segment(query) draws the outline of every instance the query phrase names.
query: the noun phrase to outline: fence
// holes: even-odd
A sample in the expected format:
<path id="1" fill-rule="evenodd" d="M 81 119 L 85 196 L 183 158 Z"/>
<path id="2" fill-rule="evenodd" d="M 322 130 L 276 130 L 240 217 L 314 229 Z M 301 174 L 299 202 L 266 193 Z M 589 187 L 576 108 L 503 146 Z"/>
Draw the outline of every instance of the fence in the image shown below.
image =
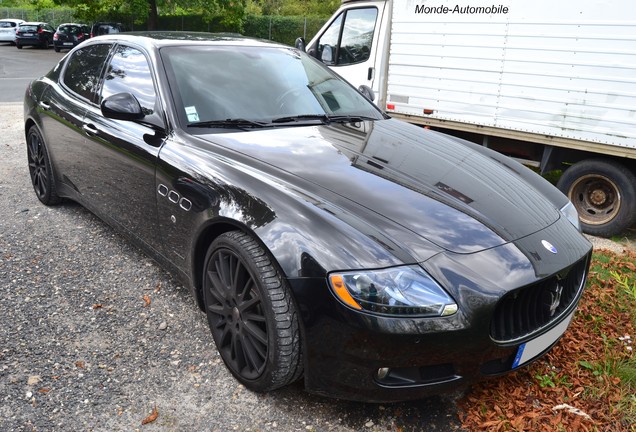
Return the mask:
<path id="1" fill-rule="evenodd" d="M 243 29 L 240 33 L 247 36 L 271 40 L 289 45 L 293 45 L 296 38 L 302 36 L 308 40 L 319 30 L 326 21 L 325 18 L 289 16 L 267 16 L 247 15 L 243 23 Z M 158 30 L 187 31 L 222 32 L 238 33 L 239 29 L 222 25 L 219 20 L 205 21 L 202 16 L 194 15 L 186 16 L 158 16 Z M 66 8 L 44 9 L 39 10 L 18 8 L 0 8 L 0 18 L 18 18 L 27 21 L 43 21 L 55 26 L 65 22 L 74 22 L 80 21 L 75 17 L 73 9 Z M 147 30 L 147 23 L 136 21 L 134 16 L 119 16 L 103 17 L 99 20 L 123 22 L 130 30 Z"/>
<path id="2" fill-rule="evenodd" d="M 21 19 L 25 21 L 46 22 L 56 26 L 63 23 L 76 21 L 74 14 L 74 10 L 69 8 L 62 8 L 44 9 L 38 10 L 34 9 L 14 8 L 0 8 L 0 18 L 10 18 Z"/>

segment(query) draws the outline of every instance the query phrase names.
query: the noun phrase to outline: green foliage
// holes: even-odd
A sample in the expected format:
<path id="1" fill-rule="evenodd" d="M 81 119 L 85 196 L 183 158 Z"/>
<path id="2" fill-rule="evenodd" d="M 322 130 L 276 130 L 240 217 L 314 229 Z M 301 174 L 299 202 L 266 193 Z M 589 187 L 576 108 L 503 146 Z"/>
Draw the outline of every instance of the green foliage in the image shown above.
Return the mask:
<path id="1" fill-rule="evenodd" d="M 299 16 L 322 17 L 328 17 L 341 5 L 341 0 L 248 0 L 248 12 L 257 15 Z"/>
<path id="2" fill-rule="evenodd" d="M 301 36 L 307 39 L 311 38 L 322 26 L 326 21 L 326 19 L 314 17 L 312 18 L 305 18 L 301 16 L 266 16 L 248 15 L 244 23 L 244 34 L 253 37 L 272 40 L 286 44 L 293 45 L 296 38 Z"/>

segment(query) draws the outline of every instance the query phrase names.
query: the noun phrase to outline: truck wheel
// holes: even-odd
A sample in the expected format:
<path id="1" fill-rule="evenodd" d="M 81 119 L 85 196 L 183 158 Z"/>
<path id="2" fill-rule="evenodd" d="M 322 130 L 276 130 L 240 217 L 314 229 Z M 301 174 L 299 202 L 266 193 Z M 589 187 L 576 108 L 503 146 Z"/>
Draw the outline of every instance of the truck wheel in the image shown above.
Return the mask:
<path id="1" fill-rule="evenodd" d="M 586 160 L 575 164 L 565 171 L 556 185 L 572 202 L 578 211 L 583 231 L 590 234 L 604 237 L 608 237 L 619 234 L 636 222 L 636 176 L 625 166 L 611 160 Z"/>

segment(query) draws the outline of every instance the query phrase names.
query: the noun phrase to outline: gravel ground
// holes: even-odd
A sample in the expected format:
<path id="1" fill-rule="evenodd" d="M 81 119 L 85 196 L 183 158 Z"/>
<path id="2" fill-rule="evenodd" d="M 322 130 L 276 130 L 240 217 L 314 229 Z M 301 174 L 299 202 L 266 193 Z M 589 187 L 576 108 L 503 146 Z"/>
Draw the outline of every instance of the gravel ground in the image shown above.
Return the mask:
<path id="1" fill-rule="evenodd" d="M 452 397 L 438 397 L 411 403 L 378 405 L 345 402 L 309 395 L 299 384 L 265 395 L 249 392 L 232 378 L 217 353 L 203 313 L 196 306 L 188 291 L 137 249 L 86 210 L 71 202 L 49 209 L 38 202 L 31 188 L 28 176 L 21 104 L 0 104 L 0 431 L 58 430 L 71 431 L 114 431 L 118 430 L 177 431 L 196 430 L 219 431 L 387 431 L 451 430 L 459 427 Z M 141 422 L 151 413 L 155 406 L 159 414 L 155 421 L 142 426 Z"/>

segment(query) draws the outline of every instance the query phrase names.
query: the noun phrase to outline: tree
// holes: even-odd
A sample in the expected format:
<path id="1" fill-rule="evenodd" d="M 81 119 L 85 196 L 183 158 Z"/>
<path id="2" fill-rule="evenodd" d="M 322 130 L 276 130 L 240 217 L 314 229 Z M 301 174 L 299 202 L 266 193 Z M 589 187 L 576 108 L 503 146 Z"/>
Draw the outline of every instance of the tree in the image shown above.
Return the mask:
<path id="1" fill-rule="evenodd" d="M 148 30 L 156 30 L 158 26 L 158 20 L 159 12 L 179 15 L 196 14 L 201 15 L 207 20 L 219 19 L 221 23 L 240 29 L 245 14 L 246 0 L 54 0 L 56 3 L 66 5 L 75 9 L 77 18 L 88 21 L 94 21 L 113 16 L 133 16 L 138 23 L 146 21 L 148 25 Z"/>

